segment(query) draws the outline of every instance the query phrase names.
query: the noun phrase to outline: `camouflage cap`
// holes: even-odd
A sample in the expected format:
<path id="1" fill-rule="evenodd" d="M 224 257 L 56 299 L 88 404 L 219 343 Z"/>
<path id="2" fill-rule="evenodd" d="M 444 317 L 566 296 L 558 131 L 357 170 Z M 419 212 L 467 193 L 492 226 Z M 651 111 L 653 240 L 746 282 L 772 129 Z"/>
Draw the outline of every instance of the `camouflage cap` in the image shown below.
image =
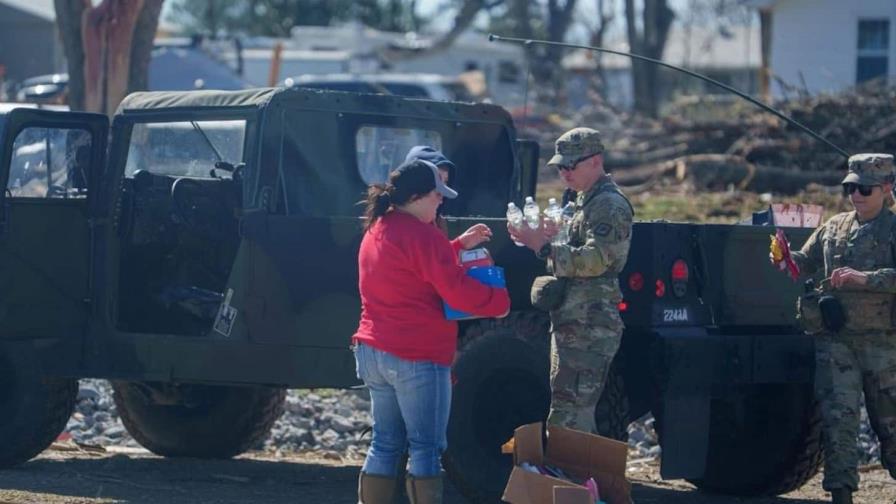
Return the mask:
<path id="1" fill-rule="evenodd" d="M 888 154 L 872 153 L 865 153 L 851 156 L 848 161 L 848 173 L 842 182 L 843 184 L 850 183 L 854 183 L 862 185 L 878 185 L 884 183 L 892 183 L 894 178 L 894 157 Z"/>
<path id="2" fill-rule="evenodd" d="M 580 127 L 568 131 L 559 137 L 555 143 L 555 155 L 548 161 L 548 166 L 556 165 L 565 166 L 569 166 L 583 158 L 593 155 L 602 153 L 605 150 L 601 140 L 601 135 L 599 131 L 590 128 Z"/>

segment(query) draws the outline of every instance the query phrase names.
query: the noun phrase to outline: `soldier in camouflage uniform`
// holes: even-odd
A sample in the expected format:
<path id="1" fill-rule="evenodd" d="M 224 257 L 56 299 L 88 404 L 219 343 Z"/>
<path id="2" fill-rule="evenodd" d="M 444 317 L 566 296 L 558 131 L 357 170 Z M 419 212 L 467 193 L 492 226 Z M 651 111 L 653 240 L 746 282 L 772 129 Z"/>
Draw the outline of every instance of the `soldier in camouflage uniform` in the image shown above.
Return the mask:
<path id="1" fill-rule="evenodd" d="M 557 168 L 566 186 L 577 193 L 575 214 L 572 219 L 567 243 L 551 245 L 551 238 L 557 231 L 549 222 L 541 229 L 507 227 L 514 238 L 533 250 L 539 258 L 547 260 L 549 269 L 556 277 L 567 279 L 563 302 L 551 312 L 551 378 L 552 400 L 548 423 L 588 432 L 595 432 L 594 411 L 606 381 L 611 363 L 619 347 L 623 326 L 617 304 L 622 300 L 618 277 L 626 262 L 629 250 L 633 216 L 633 210 L 628 200 L 603 168 L 603 147 L 599 131 L 587 128 L 575 128 L 563 134 L 555 143 L 556 153 L 547 165 Z"/>
<path id="2" fill-rule="evenodd" d="M 846 325 L 836 333 L 823 328 L 816 339 L 816 369 L 815 388 L 822 412 L 825 455 L 824 489 L 830 491 L 835 504 L 851 503 L 859 482 L 857 435 L 860 419 L 860 402 L 863 391 L 871 423 L 880 441 L 882 463 L 896 479 L 896 333 L 892 316 L 896 286 L 896 218 L 888 206 L 894 175 L 893 157 L 885 154 L 861 154 L 850 157 L 848 174 L 843 181 L 844 195 L 848 196 L 856 210 L 836 215 L 819 227 L 800 250 L 791 254 L 804 274 L 818 274 L 830 279 L 827 293 L 834 295 L 845 309 Z"/>

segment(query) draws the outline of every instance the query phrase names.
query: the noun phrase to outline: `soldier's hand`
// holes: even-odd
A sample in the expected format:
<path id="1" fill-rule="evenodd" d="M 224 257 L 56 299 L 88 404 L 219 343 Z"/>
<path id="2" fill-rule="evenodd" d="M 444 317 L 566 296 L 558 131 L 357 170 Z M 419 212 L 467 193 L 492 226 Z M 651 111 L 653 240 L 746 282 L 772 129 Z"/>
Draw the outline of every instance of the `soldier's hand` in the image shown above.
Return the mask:
<path id="1" fill-rule="evenodd" d="M 545 237 L 549 240 L 558 234 L 560 227 L 553 219 L 545 218 L 542 223 L 543 232 Z"/>
<path id="2" fill-rule="evenodd" d="M 507 228 L 510 235 L 513 240 L 520 243 L 536 252 L 540 250 L 544 244 L 550 242 L 549 238 L 545 236 L 544 227 L 543 223 L 537 228 L 532 228 L 524 223 L 520 228 L 515 228 L 508 222 Z"/>
<path id="3" fill-rule="evenodd" d="M 834 288 L 838 288 L 849 285 L 855 285 L 862 286 L 867 284 L 868 278 L 867 274 L 849 267 L 841 267 L 833 270 L 831 274 L 831 284 Z"/>

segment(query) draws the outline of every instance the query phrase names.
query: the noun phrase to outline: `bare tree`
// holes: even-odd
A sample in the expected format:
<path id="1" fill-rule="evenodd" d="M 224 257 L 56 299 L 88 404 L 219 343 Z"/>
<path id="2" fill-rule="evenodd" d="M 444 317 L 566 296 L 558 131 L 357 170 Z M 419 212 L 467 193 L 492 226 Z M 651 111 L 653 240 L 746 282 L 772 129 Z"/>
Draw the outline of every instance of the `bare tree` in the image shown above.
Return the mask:
<path id="1" fill-rule="evenodd" d="M 640 28 L 637 19 L 635 0 L 625 0 L 625 14 L 628 39 L 631 52 L 655 59 L 661 59 L 675 14 L 668 5 L 667 0 L 643 0 Z M 659 66 L 638 60 L 632 60 L 632 72 L 635 107 L 637 111 L 656 117 L 658 110 Z"/>
<path id="2" fill-rule="evenodd" d="M 153 38 L 157 28 L 163 0 L 103 0 L 99 5 L 93 6 L 91 0 L 54 0 L 57 14 L 57 24 L 64 47 L 69 69 L 69 105 L 74 110 L 84 110 L 111 114 L 128 92 L 146 88 L 148 71 Z"/>

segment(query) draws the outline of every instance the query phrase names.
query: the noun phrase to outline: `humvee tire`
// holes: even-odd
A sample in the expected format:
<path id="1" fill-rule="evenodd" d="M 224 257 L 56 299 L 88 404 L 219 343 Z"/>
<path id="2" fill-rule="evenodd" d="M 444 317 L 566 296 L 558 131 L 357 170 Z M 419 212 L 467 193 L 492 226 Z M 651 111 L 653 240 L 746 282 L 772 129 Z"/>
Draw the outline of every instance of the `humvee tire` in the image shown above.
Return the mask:
<path id="1" fill-rule="evenodd" d="M 286 393 L 286 389 L 260 386 L 226 386 L 190 385 L 190 399 L 174 401 L 170 404 L 154 401 L 147 387 L 153 386 L 134 382 L 113 382 L 114 400 L 123 425 L 135 440 L 153 453 L 169 457 L 229 458 L 244 452 L 264 440 L 273 425 L 283 412 Z"/>
<path id="2" fill-rule="evenodd" d="M 511 438 L 516 427 L 545 419 L 550 405 L 549 369 L 549 321 L 546 313 L 535 312 L 515 312 L 503 319 L 487 319 L 472 324 L 463 332 L 453 370 L 453 392 L 448 434 L 448 447 L 443 456 L 443 467 L 455 486 L 471 503 L 499 503 L 512 466 L 512 457 L 501 453 L 501 445 Z M 604 434 L 624 436 L 627 425 L 627 407 L 621 376 L 613 376 L 595 411 L 595 417 L 599 425 L 612 431 Z"/>
<path id="3" fill-rule="evenodd" d="M 630 423 L 629 412 L 629 402 L 626 394 L 624 377 L 617 359 L 611 367 L 600 399 L 595 408 L 595 426 L 598 434 L 621 441 L 628 441 L 628 427 Z"/>
<path id="4" fill-rule="evenodd" d="M 0 469 L 14 466 L 27 461 L 46 449 L 63 430 L 74 409 L 78 390 L 78 381 L 74 379 L 43 377 L 29 349 L 16 349 L 4 346 L 0 351 L 0 432 Z"/>
<path id="5" fill-rule="evenodd" d="M 689 480 L 700 489 L 720 493 L 747 496 L 779 495 L 800 488 L 817 473 L 823 461 L 820 412 L 810 385 L 776 385 L 754 385 L 738 400 L 714 400 L 711 407 L 709 441 L 706 472 L 703 478 Z"/>

